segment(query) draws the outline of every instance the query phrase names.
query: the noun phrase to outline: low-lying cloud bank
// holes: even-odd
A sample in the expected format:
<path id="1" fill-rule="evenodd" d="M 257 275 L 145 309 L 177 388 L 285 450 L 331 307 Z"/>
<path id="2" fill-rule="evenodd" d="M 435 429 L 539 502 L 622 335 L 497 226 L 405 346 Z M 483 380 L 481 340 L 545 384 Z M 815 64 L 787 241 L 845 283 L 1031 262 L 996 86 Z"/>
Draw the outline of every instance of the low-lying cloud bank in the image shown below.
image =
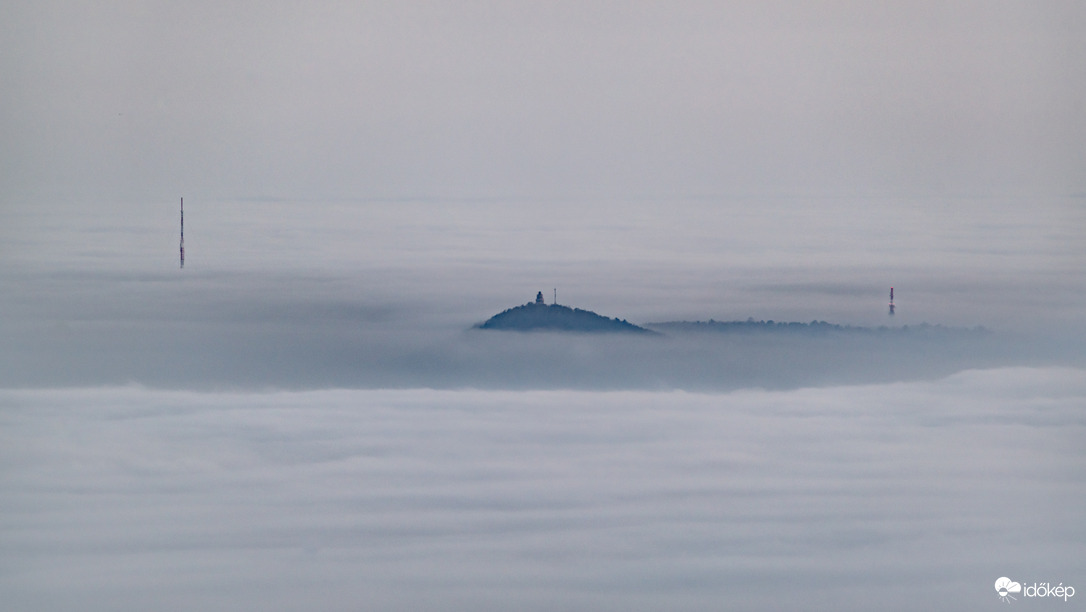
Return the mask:
<path id="1" fill-rule="evenodd" d="M 661 609 L 958 610 L 1000 605 L 991 583 L 1000 576 L 1086 586 L 1085 534 L 1080 511 L 1086 501 L 1086 371 L 1070 368 L 969 370 L 931 382 L 712 394 L 652 392 L 370 390 L 213 394 L 128 387 L 0 392 L 0 594 L 12 610 L 260 609 L 265 610 L 657 610 Z"/>
<path id="2" fill-rule="evenodd" d="M 239 389 L 412 388 L 727 390 L 748 387 L 784 389 L 806 386 L 873 383 L 938 378 L 964 369 L 1013 366 L 1086 365 L 1079 331 L 1031 333 L 995 329 L 991 334 L 915 329 L 911 333 L 868 334 L 829 330 L 825 333 L 690 333 L 672 329 L 653 337 L 609 337 L 600 335 L 504 332 L 470 329 L 490 312 L 469 300 L 442 302 L 429 295 L 408 293 L 401 297 L 370 294 L 337 276 L 268 276 L 213 274 L 180 279 L 175 275 L 10 277 L 14 291 L 0 297 L 7 316 L 0 326 L 0 388 L 141 384 L 162 388 Z"/>

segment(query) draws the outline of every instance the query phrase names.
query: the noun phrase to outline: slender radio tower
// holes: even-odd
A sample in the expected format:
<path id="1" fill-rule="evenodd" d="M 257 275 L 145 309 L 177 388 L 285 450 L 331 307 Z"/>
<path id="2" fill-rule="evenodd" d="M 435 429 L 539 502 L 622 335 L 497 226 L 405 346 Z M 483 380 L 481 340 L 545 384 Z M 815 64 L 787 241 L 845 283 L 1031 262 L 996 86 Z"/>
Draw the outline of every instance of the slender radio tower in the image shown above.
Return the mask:
<path id="1" fill-rule="evenodd" d="M 180 246 L 180 268 L 183 269 L 184 265 L 185 256 L 184 255 L 184 226 L 183 203 L 183 196 L 181 199 L 181 223 Z"/>
<path id="2" fill-rule="evenodd" d="M 893 301 L 894 297 L 894 290 L 892 286 L 890 289 L 889 316 L 893 316 L 895 313 L 895 306 Z"/>

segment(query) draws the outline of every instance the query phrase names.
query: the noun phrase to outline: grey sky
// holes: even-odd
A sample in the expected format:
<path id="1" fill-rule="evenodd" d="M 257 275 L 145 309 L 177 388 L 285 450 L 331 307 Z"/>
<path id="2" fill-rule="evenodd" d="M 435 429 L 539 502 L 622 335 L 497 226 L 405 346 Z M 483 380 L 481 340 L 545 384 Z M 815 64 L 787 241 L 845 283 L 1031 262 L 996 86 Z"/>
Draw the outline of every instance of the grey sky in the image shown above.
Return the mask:
<path id="1" fill-rule="evenodd" d="M 555 287 L 562 302 L 641 323 L 677 319 L 765 319 L 883 325 L 888 287 L 898 287 L 898 325 L 924 322 L 1067 338 L 1086 337 L 1080 299 L 1086 291 L 1085 206 L 1086 12 L 1077 3 L 456 3 L 258 3 L 9 3 L 0 8 L 0 76 L 3 80 L 0 238 L 5 384 L 93 383 L 76 373 L 118 364 L 101 382 L 166 380 L 172 362 L 235 354 L 237 368 L 264 368 L 249 352 L 261 346 L 286 371 L 319 374 L 345 350 L 366 364 L 417 346 L 435 361 L 402 359 L 411 376 L 459 358 L 462 329 Z M 176 270 L 179 196 L 187 196 L 188 267 Z M 400 331 L 399 341 L 362 342 Z"/>
<path id="2" fill-rule="evenodd" d="M 182 192 L 207 199 L 261 196 L 294 197 L 767 194 L 983 194 L 1052 196 L 1086 192 L 1086 34 L 1086 10 L 1078 2 L 850 2 L 816 3 L 735 2 L 403 3 L 296 3 L 292 2 L 120 3 L 6 3 L 0 10 L 0 75 L 6 89 L 0 110 L 4 199 L 60 196 L 153 199 Z"/>
<path id="3" fill-rule="evenodd" d="M 1086 598 L 1082 519 L 1086 260 L 1086 4 L 1079 2 L 218 2 L 0 2 L 0 600 L 8 609 L 449 610 L 978 609 L 999 604 L 991 585 L 999 576 L 1074 584 Z M 468 327 L 556 287 L 559 302 L 642 323 L 681 319 L 820 321 L 861 326 L 987 326 L 991 334 L 623 337 L 487 334 Z M 178 270 L 178 198 L 185 195 L 187 266 Z M 897 287 L 898 315 L 887 316 L 888 287 Z"/>

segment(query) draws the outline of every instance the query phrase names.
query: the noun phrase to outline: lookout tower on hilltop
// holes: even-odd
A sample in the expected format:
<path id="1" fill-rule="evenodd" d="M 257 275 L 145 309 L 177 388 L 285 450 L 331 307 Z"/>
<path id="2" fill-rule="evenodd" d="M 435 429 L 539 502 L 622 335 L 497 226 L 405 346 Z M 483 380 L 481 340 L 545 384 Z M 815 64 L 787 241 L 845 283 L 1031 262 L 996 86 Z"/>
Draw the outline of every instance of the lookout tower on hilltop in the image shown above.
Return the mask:
<path id="1" fill-rule="evenodd" d="M 538 291 L 535 300 L 535 304 L 539 305 L 543 305 L 545 304 L 543 296 L 541 291 Z"/>

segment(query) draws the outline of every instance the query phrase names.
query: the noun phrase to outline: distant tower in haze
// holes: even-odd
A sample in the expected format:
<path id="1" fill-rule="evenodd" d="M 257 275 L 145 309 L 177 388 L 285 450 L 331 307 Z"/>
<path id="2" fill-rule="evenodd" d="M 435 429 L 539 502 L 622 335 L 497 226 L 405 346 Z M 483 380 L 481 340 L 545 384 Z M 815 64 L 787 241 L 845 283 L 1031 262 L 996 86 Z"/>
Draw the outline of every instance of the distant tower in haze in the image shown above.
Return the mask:
<path id="1" fill-rule="evenodd" d="M 184 268 L 184 232 L 183 209 L 183 196 L 181 199 L 180 222 L 180 268 Z"/>
<path id="2" fill-rule="evenodd" d="M 541 305 L 545 304 L 543 296 L 541 291 L 540 290 L 537 294 L 535 301 L 535 304 Z"/>
<path id="3" fill-rule="evenodd" d="M 890 289 L 889 316 L 893 316 L 895 314 L 894 295 L 894 290 L 892 286 Z"/>

